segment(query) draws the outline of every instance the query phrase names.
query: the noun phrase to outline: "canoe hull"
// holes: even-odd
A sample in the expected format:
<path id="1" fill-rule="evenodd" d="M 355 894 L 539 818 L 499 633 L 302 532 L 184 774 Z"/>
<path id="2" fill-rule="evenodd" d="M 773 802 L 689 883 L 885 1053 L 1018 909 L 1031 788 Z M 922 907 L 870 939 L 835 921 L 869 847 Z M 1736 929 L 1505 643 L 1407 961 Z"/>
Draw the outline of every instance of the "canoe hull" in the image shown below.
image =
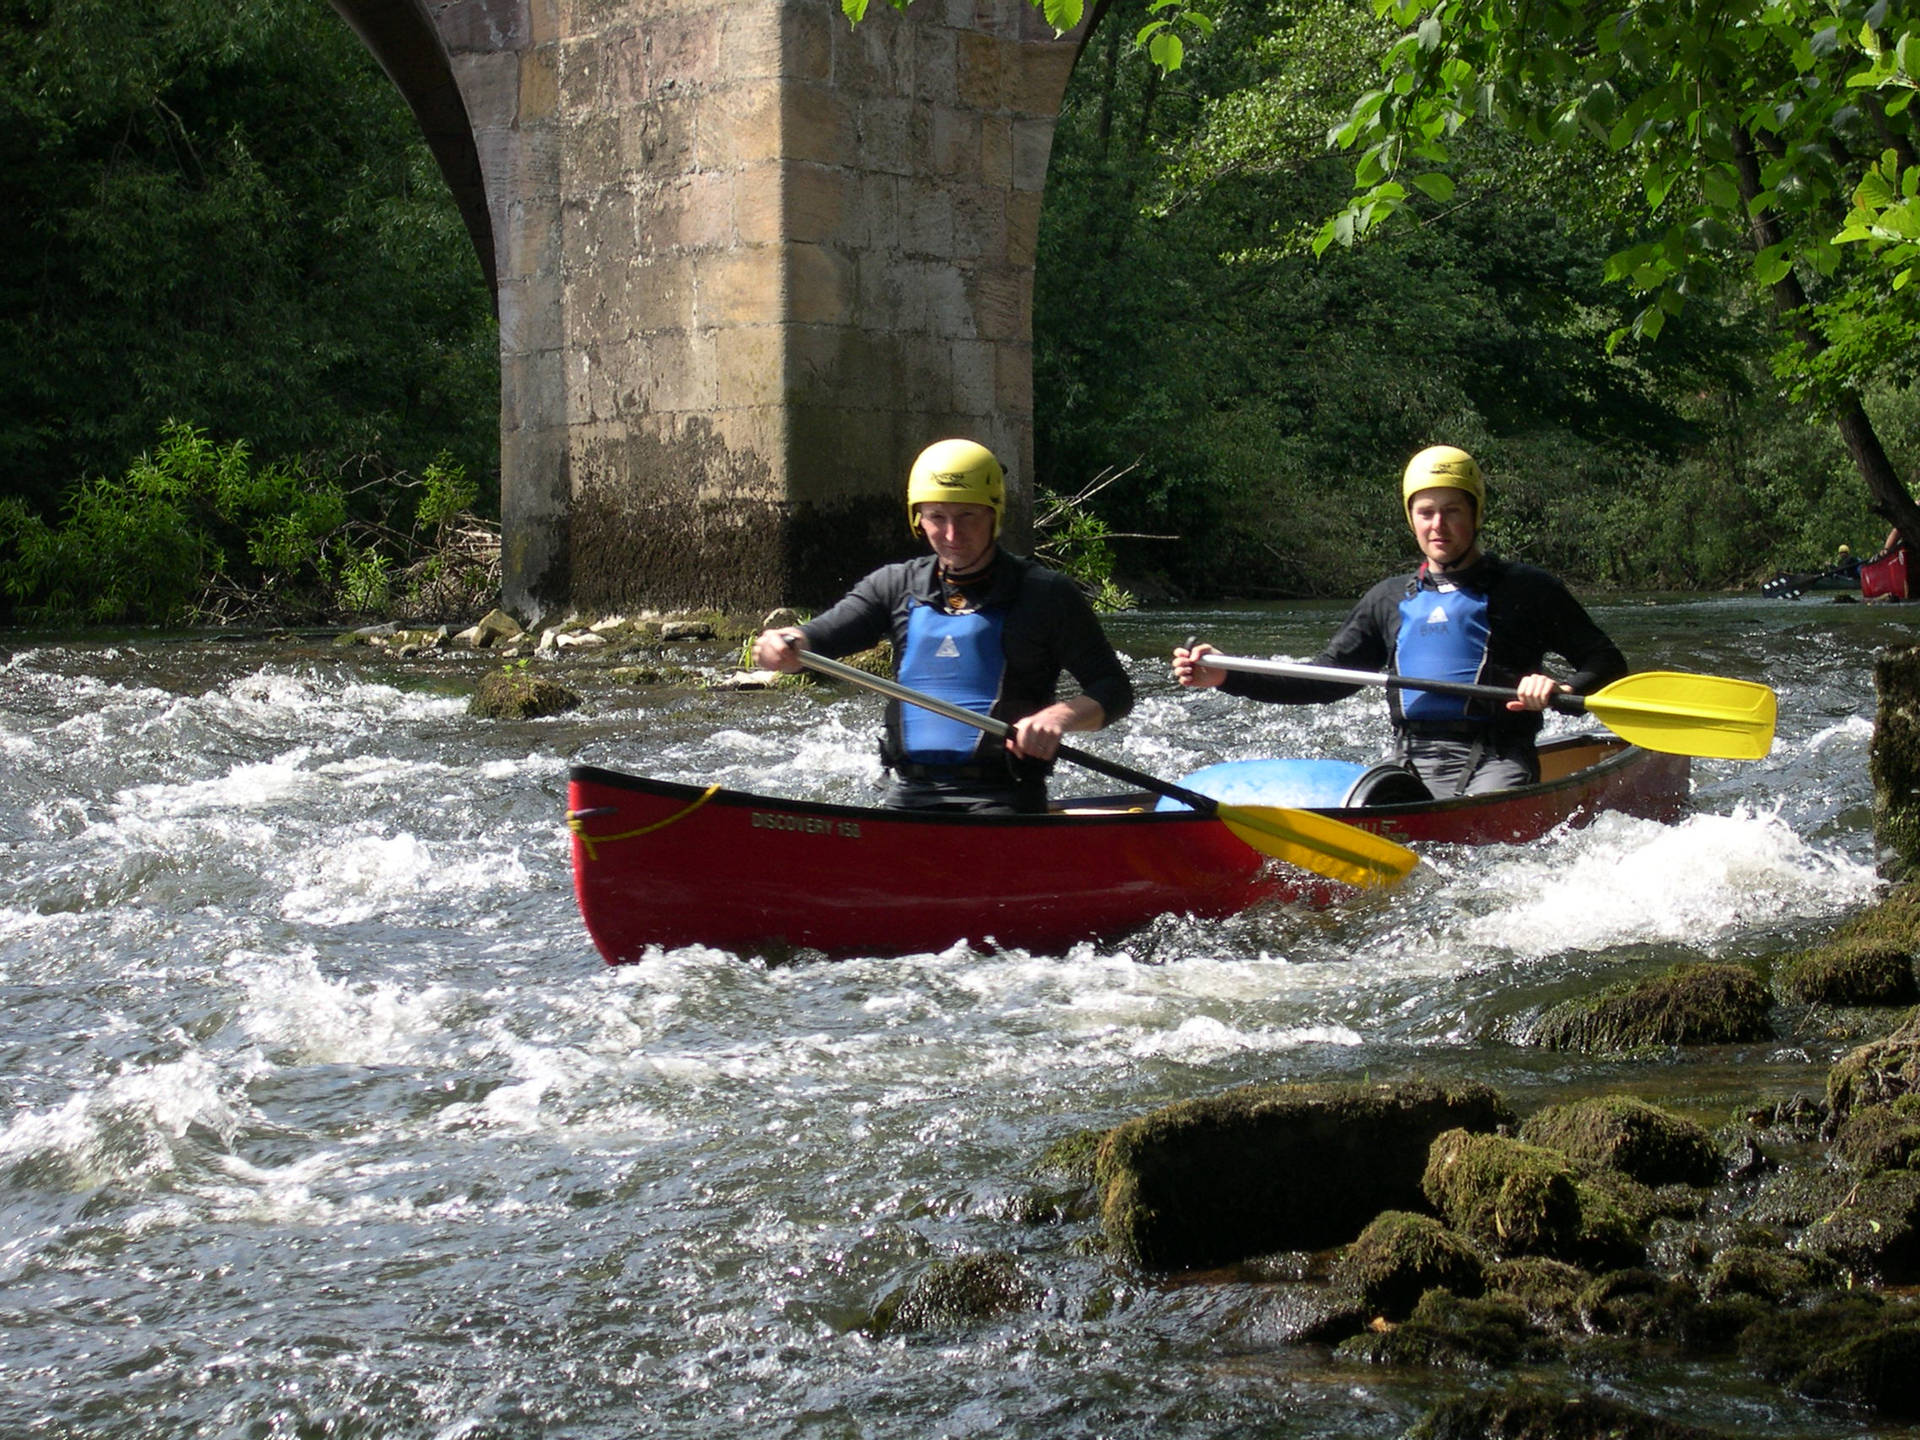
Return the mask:
<path id="1" fill-rule="evenodd" d="M 674 783 L 581 765 L 570 772 L 569 805 L 576 897 L 594 945 L 610 965 L 639 960 L 649 948 L 703 944 L 741 953 L 873 955 L 936 951 L 963 940 L 1056 952 L 1080 941 L 1121 936 L 1165 912 L 1220 919 L 1268 899 L 1324 905 L 1348 891 L 1332 882 L 1265 860 L 1217 822 L 1180 811 L 1154 811 L 1149 796 L 1073 802 L 1073 809 L 1045 816 L 930 815 L 775 798 Z M 1543 747 L 1543 769 L 1569 772 L 1529 790 L 1420 805 L 1322 811 L 1398 841 L 1434 844 L 1520 843 L 1611 809 L 1668 822 L 1683 813 L 1688 788 L 1687 761 L 1603 739 Z"/>

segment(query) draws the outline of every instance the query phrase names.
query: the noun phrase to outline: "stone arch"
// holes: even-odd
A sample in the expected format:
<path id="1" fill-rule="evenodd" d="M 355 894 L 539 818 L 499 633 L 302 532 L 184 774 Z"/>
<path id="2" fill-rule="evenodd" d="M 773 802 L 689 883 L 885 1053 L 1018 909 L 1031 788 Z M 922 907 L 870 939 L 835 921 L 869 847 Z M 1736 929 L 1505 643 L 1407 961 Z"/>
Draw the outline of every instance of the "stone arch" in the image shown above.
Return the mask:
<path id="1" fill-rule="evenodd" d="M 1027 0 L 921 0 L 903 15 L 877 3 L 857 28 L 822 0 L 331 0 L 394 79 L 422 124 L 487 267 L 501 325 L 504 600 L 522 616 L 642 606 L 754 609 L 779 601 L 821 604 L 874 564 L 911 552 L 899 500 L 909 460 L 928 440 L 959 433 L 989 444 L 1009 466 L 1011 540 L 1023 541 L 1032 509 L 1032 264 L 1054 122 L 1085 31 L 1056 37 Z"/>

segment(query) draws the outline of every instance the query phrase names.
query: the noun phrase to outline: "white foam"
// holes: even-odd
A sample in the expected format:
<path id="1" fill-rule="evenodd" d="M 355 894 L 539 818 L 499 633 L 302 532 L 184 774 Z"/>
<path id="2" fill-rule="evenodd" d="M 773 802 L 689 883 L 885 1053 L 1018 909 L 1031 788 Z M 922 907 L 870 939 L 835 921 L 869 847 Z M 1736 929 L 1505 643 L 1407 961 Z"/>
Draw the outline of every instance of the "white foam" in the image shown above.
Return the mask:
<path id="1" fill-rule="evenodd" d="M 1776 815 L 1742 809 L 1729 816 L 1695 815 L 1671 826 L 1610 814 L 1560 844 L 1520 852 L 1478 877 L 1479 888 L 1500 898 L 1470 926 L 1475 938 L 1523 955 L 1671 940 L 1700 948 L 1783 921 L 1836 915 L 1870 900 L 1881 886 L 1872 868 L 1811 846 Z"/>
<path id="2" fill-rule="evenodd" d="M 63 1182 L 76 1191 L 114 1183 L 131 1183 L 174 1171 L 176 1164 L 175 1143 L 195 1124 L 229 1139 L 240 1123 L 240 1114 L 222 1091 L 223 1074 L 206 1056 L 192 1051 L 173 1062 L 126 1070 L 75 1095 L 56 1109 L 16 1114 L 0 1132 L 0 1165 L 54 1166 L 63 1172 Z"/>
<path id="3" fill-rule="evenodd" d="M 307 949 L 287 956 L 237 952 L 227 961 L 227 975 L 241 986 L 245 997 L 236 1021 L 250 1040 L 272 1051 L 278 1064 L 397 1064 L 415 1058 L 424 1040 L 443 1033 L 442 1011 L 453 1001 L 452 993 L 435 989 L 417 994 L 385 981 L 353 984 L 323 976 L 314 951 Z"/>

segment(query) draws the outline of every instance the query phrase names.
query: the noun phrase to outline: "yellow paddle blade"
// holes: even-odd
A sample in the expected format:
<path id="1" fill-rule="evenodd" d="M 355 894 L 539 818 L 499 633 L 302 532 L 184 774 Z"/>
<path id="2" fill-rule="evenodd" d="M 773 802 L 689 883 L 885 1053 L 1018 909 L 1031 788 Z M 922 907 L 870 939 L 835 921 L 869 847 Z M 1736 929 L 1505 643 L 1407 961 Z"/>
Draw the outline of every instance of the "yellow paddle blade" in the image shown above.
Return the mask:
<path id="1" fill-rule="evenodd" d="M 1651 671 L 1629 675 L 1584 698 L 1584 709 L 1615 733 L 1644 749 L 1712 758 L 1759 759 L 1769 754 L 1775 731 L 1776 697 L 1764 684 L 1718 677 L 1672 672 Z"/>
<path id="2" fill-rule="evenodd" d="M 1295 808 L 1220 804 L 1215 813 L 1239 839 L 1261 853 L 1333 879 L 1363 888 L 1397 884 L 1419 861 L 1414 851 L 1353 825 Z"/>

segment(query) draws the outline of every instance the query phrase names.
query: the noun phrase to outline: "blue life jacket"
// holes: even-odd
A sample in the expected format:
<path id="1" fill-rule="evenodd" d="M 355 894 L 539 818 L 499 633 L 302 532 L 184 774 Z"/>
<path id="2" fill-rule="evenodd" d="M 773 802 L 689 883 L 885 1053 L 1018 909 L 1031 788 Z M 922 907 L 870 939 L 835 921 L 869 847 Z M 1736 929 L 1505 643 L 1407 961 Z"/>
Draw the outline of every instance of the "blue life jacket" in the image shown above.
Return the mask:
<path id="1" fill-rule="evenodd" d="M 1393 667 L 1397 673 L 1411 677 L 1475 684 L 1480 680 L 1490 641 L 1487 595 L 1450 586 L 1439 589 L 1423 588 L 1416 583 L 1399 605 L 1400 619 Z M 1468 699 L 1407 689 L 1401 693 L 1402 714 L 1409 722 L 1457 722 L 1471 718 Z"/>
<path id="2" fill-rule="evenodd" d="M 905 646 L 897 662 L 897 678 L 904 685 L 987 716 L 999 692 L 1005 661 L 1001 637 L 1005 617 L 999 612 L 972 611 L 958 614 L 915 600 L 907 618 Z M 901 745 L 905 759 L 918 764 L 951 765 L 971 762 L 984 732 L 924 708 L 902 702 L 899 708 Z"/>

